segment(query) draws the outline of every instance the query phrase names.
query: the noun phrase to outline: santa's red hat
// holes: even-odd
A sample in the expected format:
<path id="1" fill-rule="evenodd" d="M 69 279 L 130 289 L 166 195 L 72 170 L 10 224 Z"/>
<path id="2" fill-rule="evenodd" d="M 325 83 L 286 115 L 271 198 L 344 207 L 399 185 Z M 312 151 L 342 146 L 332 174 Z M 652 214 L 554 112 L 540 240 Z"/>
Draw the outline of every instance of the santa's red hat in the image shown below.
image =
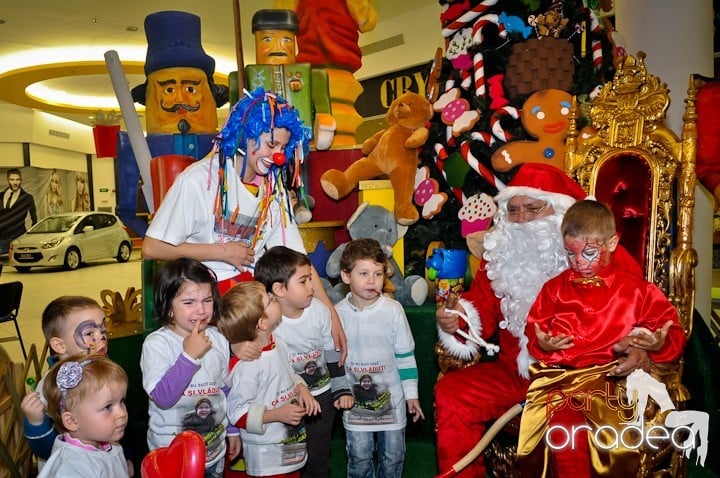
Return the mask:
<path id="1" fill-rule="evenodd" d="M 523 163 L 508 185 L 495 196 L 495 200 L 502 211 L 507 213 L 507 203 L 513 196 L 522 195 L 545 201 L 553 206 L 555 212 L 562 215 L 567 209 L 578 200 L 589 198 L 586 192 L 573 180 L 557 167 L 551 165 L 538 163 Z"/>

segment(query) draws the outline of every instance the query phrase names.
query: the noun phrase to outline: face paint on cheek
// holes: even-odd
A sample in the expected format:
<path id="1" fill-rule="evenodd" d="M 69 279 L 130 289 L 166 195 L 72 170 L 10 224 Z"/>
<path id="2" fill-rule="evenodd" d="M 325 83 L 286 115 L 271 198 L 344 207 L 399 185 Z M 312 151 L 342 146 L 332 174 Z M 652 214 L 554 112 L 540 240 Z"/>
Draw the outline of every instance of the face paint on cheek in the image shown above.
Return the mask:
<path id="1" fill-rule="evenodd" d="M 588 242 L 584 240 L 565 240 L 565 246 L 571 268 L 584 277 L 595 277 L 600 271 L 609 261 L 609 251 L 607 246 L 598 244 L 594 242 Z"/>
<path id="2" fill-rule="evenodd" d="M 76 343 L 79 347 L 85 350 L 87 354 L 94 354 L 106 351 L 107 338 L 105 326 L 98 327 L 93 321 L 88 320 L 79 324 L 75 330 L 75 334 L 74 334 Z"/>

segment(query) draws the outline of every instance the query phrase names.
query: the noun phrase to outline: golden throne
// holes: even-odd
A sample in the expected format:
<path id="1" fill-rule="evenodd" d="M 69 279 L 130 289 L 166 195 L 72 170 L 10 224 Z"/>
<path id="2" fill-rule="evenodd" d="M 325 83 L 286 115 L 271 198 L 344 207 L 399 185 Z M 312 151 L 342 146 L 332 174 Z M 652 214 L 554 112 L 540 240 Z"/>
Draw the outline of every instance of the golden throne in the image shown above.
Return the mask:
<path id="1" fill-rule="evenodd" d="M 698 259 L 692 244 L 696 182 L 695 163 L 697 136 L 696 94 L 699 84 L 691 75 L 687 96 L 681 138 L 663 124 L 670 100 L 667 86 L 646 70 L 644 52 L 638 52 L 637 57 L 628 56 L 619 64 L 613 80 L 605 85 L 592 104 L 590 115 L 592 135 L 582 140 L 577 129 L 578 107 L 573 108 L 566 144 L 565 171 L 577 180 L 583 188 L 613 210 L 621 243 L 640 264 L 647 280 L 656 284 L 665 294 L 678 311 L 680 324 L 688 337 L 692 334 L 695 293 L 695 269 Z M 679 450 L 669 444 L 656 451 L 642 448 L 639 476 L 685 476 L 687 461 Z M 676 409 L 683 409 L 689 395 L 681 381 L 683 358 L 665 368 L 652 363 L 648 372 L 664 383 Z M 664 416 L 657 408 L 648 407 L 645 413 L 647 427 L 663 424 Z"/>
<path id="2" fill-rule="evenodd" d="M 689 338 L 692 331 L 695 287 L 694 269 L 697 263 L 697 256 L 692 244 L 695 181 L 696 121 L 695 98 L 699 83 L 691 76 L 683 121 L 684 125 L 681 139 L 663 124 L 669 102 L 668 87 L 646 70 L 643 51 L 635 57 L 629 56 L 619 65 L 612 81 L 605 84 L 590 108 L 590 128 L 579 131 L 579 107 L 574 103 L 566 145 L 565 169 L 588 193 L 609 206 L 614 212 L 621 243 L 642 267 L 647 280 L 654 283 L 663 291 L 678 310 L 680 323 Z M 505 426 L 484 452 L 487 468 L 497 477 L 519 477 L 516 459 L 518 420 Z M 658 450 L 642 449 L 639 476 L 685 476 L 687 460 L 680 451 L 668 443 Z M 652 363 L 648 372 L 664 383 L 676 408 L 681 410 L 690 396 L 681 382 L 683 363 L 682 359 L 664 368 Z M 436 349 L 441 373 L 478 362 L 460 363 L 438 345 Z M 649 406 L 645 413 L 646 427 L 664 424 L 664 415 Z"/>

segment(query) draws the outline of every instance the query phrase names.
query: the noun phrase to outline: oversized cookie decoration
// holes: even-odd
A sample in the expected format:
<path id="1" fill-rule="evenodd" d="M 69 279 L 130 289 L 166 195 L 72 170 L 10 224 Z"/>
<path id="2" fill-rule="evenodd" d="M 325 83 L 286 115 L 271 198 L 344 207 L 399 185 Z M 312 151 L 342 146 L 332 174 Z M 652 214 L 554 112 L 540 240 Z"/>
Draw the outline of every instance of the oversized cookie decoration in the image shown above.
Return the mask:
<path id="1" fill-rule="evenodd" d="M 572 96 L 563 90 L 553 89 L 545 89 L 533 93 L 525 102 L 522 108 L 521 119 L 524 128 L 531 137 L 537 138 L 537 141 L 529 140 L 520 140 L 511 142 L 495 151 L 491 157 L 492 167 L 498 171 L 505 172 L 525 162 L 531 162 L 549 164 L 564 169 L 564 157 L 565 141 L 568 125 L 568 117 L 571 108 Z"/>

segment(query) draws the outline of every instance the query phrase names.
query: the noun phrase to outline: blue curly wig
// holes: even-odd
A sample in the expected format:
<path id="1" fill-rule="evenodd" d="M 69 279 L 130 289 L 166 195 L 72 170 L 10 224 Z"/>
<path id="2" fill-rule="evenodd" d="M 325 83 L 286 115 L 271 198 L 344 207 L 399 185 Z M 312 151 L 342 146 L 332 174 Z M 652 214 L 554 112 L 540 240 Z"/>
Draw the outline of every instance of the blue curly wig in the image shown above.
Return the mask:
<path id="1" fill-rule="evenodd" d="M 308 146 L 309 139 L 298 111 L 282 98 L 266 91 L 261 87 L 250 93 L 246 92 L 232 108 L 229 118 L 218 136 L 220 150 L 223 156 L 231 159 L 239 150 L 247 152 L 247 139 L 253 139 L 259 148 L 260 144 L 259 137 L 264 133 L 271 132 L 273 128 L 286 128 L 290 133 L 290 139 L 283 152 L 289 160 L 293 158 L 296 148 L 299 144 L 305 151 Z"/>

